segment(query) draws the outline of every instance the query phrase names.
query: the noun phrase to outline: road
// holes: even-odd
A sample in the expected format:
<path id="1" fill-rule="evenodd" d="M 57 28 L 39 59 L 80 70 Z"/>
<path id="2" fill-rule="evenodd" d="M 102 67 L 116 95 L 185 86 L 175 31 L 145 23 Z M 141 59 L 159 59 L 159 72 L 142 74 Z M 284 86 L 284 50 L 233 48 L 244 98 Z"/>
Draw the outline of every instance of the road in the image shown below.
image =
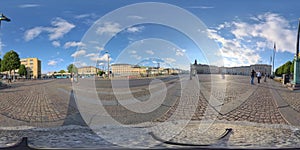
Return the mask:
<path id="1" fill-rule="evenodd" d="M 186 77 L 184 82 L 192 82 L 186 85 L 199 81 L 199 87 L 182 86 L 179 78 L 164 78 L 156 85 L 161 85 L 165 82 L 166 92 L 161 92 L 164 87 L 153 86 L 150 90 L 148 84 L 154 80 L 146 79 L 140 79 L 130 80 L 130 93 L 122 92 L 114 94 L 119 95 L 120 99 L 113 94 L 108 80 L 98 80 L 94 82 L 97 88 L 95 89 L 96 93 L 99 98 L 102 105 L 110 116 L 123 124 L 132 124 L 150 121 L 155 122 L 163 122 L 167 120 L 174 119 L 210 120 L 241 121 L 266 124 L 283 124 L 300 125 L 295 117 L 299 116 L 300 108 L 300 101 L 299 103 L 300 92 L 292 92 L 285 88 L 279 83 L 269 80 L 260 84 L 249 85 L 249 77 L 241 76 L 227 76 L 223 80 L 220 75 L 200 75 L 191 81 Z M 1 126 L 10 126 L 27 125 L 44 127 L 53 126 L 59 126 L 71 124 L 84 124 L 75 102 L 72 83 L 66 79 L 58 79 L 54 80 L 37 80 L 12 83 L 11 88 L 0 89 L 1 98 L 0 115 Z M 153 104 L 153 111 L 149 112 L 139 113 L 139 110 L 131 110 L 135 101 L 130 100 L 131 96 L 140 102 L 139 106 L 148 100 L 152 95 L 158 97 L 163 93 L 164 99 L 161 103 Z M 85 85 L 86 89 L 82 88 L 78 89 L 84 93 L 86 101 L 88 101 L 90 93 L 89 87 L 82 82 L 73 85 Z M 198 97 L 197 102 L 193 101 L 185 104 L 181 103 L 190 100 L 195 95 Z M 146 106 L 140 108 L 145 110 L 150 109 Z M 192 93 L 184 95 L 187 91 Z M 119 87 L 122 89 L 127 86 Z"/>

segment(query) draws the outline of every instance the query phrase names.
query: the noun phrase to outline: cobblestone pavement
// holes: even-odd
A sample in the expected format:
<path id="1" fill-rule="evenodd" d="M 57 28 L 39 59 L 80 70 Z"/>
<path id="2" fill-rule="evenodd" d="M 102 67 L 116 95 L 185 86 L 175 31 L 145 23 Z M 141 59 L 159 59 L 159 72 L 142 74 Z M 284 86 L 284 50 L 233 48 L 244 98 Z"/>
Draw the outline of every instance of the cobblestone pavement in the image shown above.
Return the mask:
<path id="1" fill-rule="evenodd" d="M 202 93 L 199 97 L 199 102 L 195 113 L 192 119 L 195 120 L 214 120 L 239 121 L 245 121 L 258 123 L 273 124 L 288 124 L 284 118 L 281 114 L 276 105 L 270 92 L 270 87 L 267 82 L 256 83 L 255 85 L 250 85 L 250 77 L 240 76 L 227 76 L 222 80 L 220 75 L 199 75 L 199 81 L 202 87 L 200 92 Z M 219 95 L 223 94 L 223 104 L 222 102 L 219 110 L 214 106 L 209 103 L 209 99 L 203 95 L 204 91 L 209 91 L 211 96 L 218 99 Z M 164 121 L 168 118 L 173 115 L 173 112 L 177 109 L 176 106 L 169 110 L 166 114 L 155 121 Z M 211 85 L 217 85 L 226 86 L 225 91 L 214 90 L 215 93 L 211 93 Z M 231 110 L 227 110 L 226 113 L 222 113 L 222 107 L 227 106 Z M 245 99 L 237 105 L 234 104 L 237 99 Z M 244 94 L 250 91 L 252 92 L 249 94 Z M 283 95 L 287 93 L 282 92 Z M 183 111 L 182 114 L 187 113 Z M 248 97 L 242 97 L 246 95 Z M 291 92 L 286 92 L 289 94 Z"/>
<path id="2" fill-rule="evenodd" d="M 140 115 L 128 110 L 124 107 L 119 106 L 119 103 L 109 103 L 106 101 L 115 100 L 115 96 L 110 96 L 112 90 L 104 90 L 97 88 L 97 95 L 107 103 L 102 103 L 109 115 L 122 124 L 132 124 L 143 123 L 151 125 L 159 124 L 162 122 L 168 122 L 185 120 L 185 123 L 178 123 L 180 130 L 174 124 L 174 129 L 170 126 L 165 127 L 155 133 L 160 137 L 164 137 L 166 134 L 177 135 L 172 140 L 176 142 L 202 144 L 210 144 L 212 138 L 216 138 L 228 127 L 232 127 L 236 133 L 232 137 L 229 141 L 229 145 L 236 146 L 266 146 L 289 145 L 298 146 L 299 140 L 299 131 L 298 126 L 290 126 L 286 118 L 281 112 L 272 94 L 272 90 L 276 91 L 285 102 L 296 111 L 300 112 L 300 92 L 288 90 L 279 83 L 269 80 L 254 85 L 250 85 L 250 78 L 245 76 L 226 76 L 224 80 L 220 75 L 200 75 L 190 80 L 186 80 L 185 85 L 170 87 L 165 100 L 155 112 L 147 113 Z M 21 126 L 56 127 L 45 130 L 41 129 L 24 130 L 24 132 L 16 132 L 17 136 L 24 135 L 32 136 L 31 144 L 35 146 L 45 145 L 52 147 L 71 147 L 75 145 L 80 146 L 99 146 L 104 145 L 111 147 L 112 145 L 100 139 L 85 126 L 66 126 L 66 124 L 72 125 L 80 116 L 74 102 L 72 87 L 70 80 L 64 79 L 58 80 L 41 80 L 18 82 L 12 83 L 10 88 L 0 89 L 0 126 L 4 127 Z M 122 133 L 120 128 L 118 133 L 123 135 L 119 137 L 112 136 L 112 140 L 119 138 L 119 141 L 123 141 L 125 136 L 129 143 L 133 145 L 139 141 L 142 146 L 148 143 L 158 144 L 148 135 L 136 136 L 129 132 Z M 142 101 L 141 94 L 147 95 L 154 94 L 144 87 L 132 90 L 134 97 Z M 14 132 L 2 128 L 3 132 L 5 138 L 10 139 L 16 136 Z M 105 127 L 100 133 L 109 135 L 117 130 L 112 127 Z M 199 128 L 204 129 L 212 122 L 207 134 L 202 134 Z M 88 100 L 89 90 L 80 89 L 85 95 Z M 2 141 L 7 144 L 7 139 L 0 139 L 0 146 Z M 85 138 L 72 138 L 72 140 L 67 140 L 71 137 L 79 137 L 79 135 Z M 187 120 L 193 120 L 189 125 L 185 124 Z M 160 147 L 170 147 L 167 145 L 161 144 Z M 50 142 L 41 140 L 51 138 Z M 141 130 L 148 127 L 141 125 Z M 56 128 L 64 125 L 66 128 Z M 62 142 L 64 138 L 68 141 Z M 132 121 L 135 119 L 140 121 Z M 127 144 L 125 140 L 124 145 Z"/>
<path id="3" fill-rule="evenodd" d="M 191 103 L 185 108 L 179 108 L 180 100 L 174 100 L 166 105 L 162 106 L 163 110 L 158 113 L 168 112 L 157 119 L 152 119 L 152 121 L 164 121 L 171 117 L 175 111 L 179 116 L 174 118 L 186 119 L 179 114 L 192 114 L 192 120 L 203 120 L 212 119 L 232 121 L 246 121 L 259 123 L 276 124 L 287 124 L 283 116 L 279 112 L 270 92 L 270 88 L 277 90 L 281 97 L 291 105 L 296 110 L 300 112 L 300 102 L 296 100 L 299 99 L 300 92 L 292 92 L 282 87 L 279 83 L 272 84 L 272 88 L 267 82 L 261 82 L 261 84 L 249 85 L 249 77 L 241 76 L 227 76 L 223 80 L 220 75 L 199 75 L 198 78 L 200 85 L 200 92 L 198 104 Z M 71 81 L 62 79 L 63 80 L 42 80 L 19 82 L 12 83 L 11 88 L 0 89 L 1 98 L 0 113 L 0 118 L 2 122 L 6 122 L 6 125 L 12 125 L 13 122 L 18 125 L 26 125 L 45 124 L 62 125 L 66 116 L 78 113 L 76 106 L 69 105 L 71 97 Z M 134 114 L 133 112 L 127 111 L 124 107 L 109 105 L 105 108 L 114 115 L 122 117 L 127 114 Z M 138 92 L 133 92 L 134 98 L 139 98 L 143 92 L 148 98 L 150 93 L 144 88 L 140 88 Z M 107 99 L 111 97 L 115 100 L 115 97 L 110 95 L 112 93 L 102 93 L 97 96 Z M 211 103 L 209 95 L 218 100 L 219 107 Z M 190 108 L 196 107 L 195 114 Z M 171 97 L 173 93 L 169 93 L 166 98 Z M 0 124 L 4 127 L 5 123 Z M 154 115 L 158 117 L 159 113 Z"/>
<path id="4" fill-rule="evenodd" d="M 22 81 L 12 83 L 11 87 L 0 90 L 1 97 L 0 98 L 1 105 L 0 106 L 0 116 L 1 126 L 31 125 L 38 126 L 57 126 L 62 125 L 67 115 L 71 115 L 77 112 L 76 108 L 70 104 L 70 95 L 63 93 L 60 89 L 64 88 L 66 89 L 71 86 L 69 80 L 44 80 Z"/>

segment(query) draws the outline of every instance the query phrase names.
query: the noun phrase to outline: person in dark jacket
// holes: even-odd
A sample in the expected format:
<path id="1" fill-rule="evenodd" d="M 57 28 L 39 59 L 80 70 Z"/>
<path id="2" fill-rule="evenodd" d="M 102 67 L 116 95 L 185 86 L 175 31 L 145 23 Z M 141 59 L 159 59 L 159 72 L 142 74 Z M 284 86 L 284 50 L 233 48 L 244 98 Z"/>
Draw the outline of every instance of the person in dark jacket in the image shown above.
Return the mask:
<path id="1" fill-rule="evenodd" d="M 254 82 L 254 78 L 256 74 L 256 73 L 252 68 L 251 75 L 251 83 L 253 86 Z"/>

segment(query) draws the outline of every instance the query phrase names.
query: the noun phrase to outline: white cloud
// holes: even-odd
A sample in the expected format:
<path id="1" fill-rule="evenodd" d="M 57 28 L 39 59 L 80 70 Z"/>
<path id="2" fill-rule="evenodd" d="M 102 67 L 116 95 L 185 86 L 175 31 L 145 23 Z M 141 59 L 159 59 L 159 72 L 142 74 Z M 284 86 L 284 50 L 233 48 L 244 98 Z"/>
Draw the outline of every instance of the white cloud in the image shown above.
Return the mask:
<path id="1" fill-rule="evenodd" d="M 97 51 L 103 51 L 104 49 L 104 47 L 97 46 L 95 47 Z"/>
<path id="2" fill-rule="evenodd" d="M 276 42 L 277 50 L 284 52 L 290 52 L 294 53 L 295 50 L 296 32 L 291 26 L 288 20 L 281 16 L 277 14 L 271 13 L 266 13 L 254 17 L 250 17 L 251 22 L 235 21 L 229 23 L 229 22 L 220 25 L 215 29 L 210 29 L 208 30 L 210 38 L 215 40 L 219 43 L 220 47 L 220 53 L 217 54 L 223 57 L 223 61 L 225 66 L 238 66 L 254 64 L 258 63 L 261 59 L 259 52 L 265 49 L 273 49 L 274 42 Z M 226 30 L 233 36 L 221 36 L 220 33 Z"/>
<path id="3" fill-rule="evenodd" d="M 43 31 L 45 31 L 44 27 L 36 27 L 31 29 L 30 29 L 26 31 L 25 32 L 25 36 L 24 34 L 25 41 L 29 41 L 35 38 L 40 35 Z"/>
<path id="4" fill-rule="evenodd" d="M 213 30 L 211 29 L 207 31 L 211 32 L 210 33 L 209 37 L 215 40 L 219 43 L 220 43 L 221 47 L 220 52 L 216 55 L 219 55 L 223 57 L 223 61 L 225 66 L 237 66 L 248 65 L 257 63 L 260 58 L 260 56 L 253 50 L 249 47 L 245 45 L 242 45 L 240 40 L 234 39 L 227 39 L 219 35 L 216 30 Z"/>
<path id="5" fill-rule="evenodd" d="M 22 5 L 17 6 L 20 8 L 28 8 L 39 7 L 41 5 L 35 4 L 24 4 Z"/>
<path id="6" fill-rule="evenodd" d="M 261 38 L 268 43 L 272 43 L 276 42 L 277 48 L 279 51 L 283 52 L 285 51 L 294 53 L 293 52 L 295 51 L 296 31 L 294 31 L 290 25 L 289 21 L 283 17 L 277 14 L 271 13 L 264 13 L 266 14 L 259 15 L 255 17 L 250 17 L 253 19 L 251 20 L 256 20 L 256 23 L 236 22 L 232 22 L 233 28 L 232 33 L 237 39 L 254 38 Z M 272 44 L 268 45 L 272 47 Z"/>
<path id="7" fill-rule="evenodd" d="M 96 33 L 100 35 L 106 34 L 111 35 L 113 35 L 121 31 L 121 25 L 117 23 L 109 22 L 105 22 L 103 25 L 97 28 Z"/>
<path id="8" fill-rule="evenodd" d="M 129 51 L 128 53 L 132 54 L 136 54 L 138 52 L 134 50 Z"/>
<path id="9" fill-rule="evenodd" d="M 139 20 L 144 18 L 140 16 L 128 16 L 128 18 L 133 19 L 138 19 Z"/>
<path id="10" fill-rule="evenodd" d="M 101 56 L 99 56 L 95 54 L 92 55 L 92 54 L 89 56 L 91 61 L 105 62 L 108 61 L 108 56 L 109 57 L 109 58 L 109 62 L 110 61 L 113 59 L 110 57 L 109 56 L 109 53 L 108 55 L 107 53 Z"/>
<path id="11" fill-rule="evenodd" d="M 54 47 L 60 47 L 60 42 L 58 41 L 53 41 L 52 44 Z"/>
<path id="12" fill-rule="evenodd" d="M 182 49 L 173 48 L 173 49 L 175 52 L 176 56 L 184 56 L 186 50 Z"/>
<path id="13" fill-rule="evenodd" d="M 151 55 L 154 55 L 154 52 L 151 50 L 148 50 L 145 52 Z"/>
<path id="14" fill-rule="evenodd" d="M 62 37 L 72 29 L 76 26 L 72 24 L 63 19 L 59 18 L 55 18 L 52 22 L 51 24 L 55 27 L 53 27 L 48 29 L 49 33 L 50 31 L 49 38 L 51 40 L 53 40 L 58 39 Z"/>
<path id="15" fill-rule="evenodd" d="M 86 51 L 84 50 L 80 50 L 75 52 L 70 56 L 73 57 L 78 57 L 86 54 Z"/>
<path id="16" fill-rule="evenodd" d="M 48 32 L 49 40 L 56 40 L 63 37 L 66 34 L 72 30 L 75 26 L 75 25 L 70 23 L 63 19 L 59 18 L 55 18 L 51 23 L 52 27 L 43 27 L 41 26 L 35 27 L 26 31 L 24 37 L 25 41 L 29 41 L 35 38 L 41 34 L 43 32 Z"/>
<path id="17" fill-rule="evenodd" d="M 50 66 L 55 66 L 59 63 L 63 62 L 63 59 L 59 58 L 58 59 L 50 60 L 49 59 L 47 64 Z"/>
<path id="18" fill-rule="evenodd" d="M 90 53 L 85 56 L 87 57 L 98 57 L 98 54 L 94 53 Z"/>
<path id="19" fill-rule="evenodd" d="M 169 63 L 167 64 L 171 64 L 175 62 L 176 62 L 176 60 L 172 58 L 165 58 L 165 62 Z"/>
<path id="20" fill-rule="evenodd" d="M 127 30 L 126 31 L 130 33 L 141 32 L 144 27 L 140 26 L 142 27 L 131 27 L 127 28 Z"/>
<path id="21" fill-rule="evenodd" d="M 80 15 L 75 16 L 76 19 L 80 19 L 89 17 L 94 14 L 82 14 Z"/>
<path id="22" fill-rule="evenodd" d="M 215 7 L 210 6 L 191 6 L 188 8 L 201 9 L 211 9 Z"/>
<path id="23" fill-rule="evenodd" d="M 71 42 L 67 42 L 64 44 L 64 48 L 67 48 L 65 49 L 72 47 L 76 47 L 85 46 L 85 44 L 81 42 L 77 42 L 73 41 Z"/>
<path id="24" fill-rule="evenodd" d="M 73 63 L 76 67 L 83 67 L 88 65 L 85 63 L 85 62 L 77 61 Z"/>
<path id="25" fill-rule="evenodd" d="M 48 63 L 49 66 L 55 66 L 58 62 L 54 60 L 49 60 Z"/>
<path id="26" fill-rule="evenodd" d="M 138 60 L 141 60 L 142 57 L 136 54 L 130 56 Z"/>

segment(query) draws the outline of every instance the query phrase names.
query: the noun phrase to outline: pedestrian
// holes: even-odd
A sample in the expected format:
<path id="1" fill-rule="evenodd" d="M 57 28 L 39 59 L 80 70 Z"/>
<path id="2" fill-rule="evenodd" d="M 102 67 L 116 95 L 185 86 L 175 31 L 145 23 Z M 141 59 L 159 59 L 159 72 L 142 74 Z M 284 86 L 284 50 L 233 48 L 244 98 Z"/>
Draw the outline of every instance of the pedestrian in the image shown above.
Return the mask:
<path id="1" fill-rule="evenodd" d="M 11 82 L 11 75 L 8 75 L 8 83 L 10 86 Z"/>
<path id="2" fill-rule="evenodd" d="M 256 73 L 252 68 L 251 75 L 251 83 L 253 86 L 254 82 L 254 78 Z"/>
<path id="3" fill-rule="evenodd" d="M 257 75 L 258 83 L 260 83 L 261 76 L 261 72 L 259 71 L 256 72 Z"/>
<path id="4" fill-rule="evenodd" d="M 268 81 L 267 80 L 267 74 L 265 72 L 264 77 L 264 82 Z"/>

